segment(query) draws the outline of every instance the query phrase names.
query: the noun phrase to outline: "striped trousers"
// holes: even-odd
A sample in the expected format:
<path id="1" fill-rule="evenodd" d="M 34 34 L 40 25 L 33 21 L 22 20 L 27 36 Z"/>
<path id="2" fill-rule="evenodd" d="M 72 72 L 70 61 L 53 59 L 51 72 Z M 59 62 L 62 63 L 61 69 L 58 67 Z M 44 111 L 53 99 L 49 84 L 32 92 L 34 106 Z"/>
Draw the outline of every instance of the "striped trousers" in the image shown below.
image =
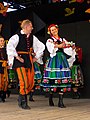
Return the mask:
<path id="1" fill-rule="evenodd" d="M 28 68 L 20 67 L 21 68 L 16 68 L 16 71 L 18 76 L 20 88 L 20 91 L 19 91 L 21 95 L 24 95 L 29 93 L 33 87 L 34 85 L 34 69 L 32 65 L 32 69 Z"/>
<path id="2" fill-rule="evenodd" d="M 7 67 L 4 67 L 4 73 L 0 73 L 0 91 L 7 91 L 8 87 L 8 76 Z"/>

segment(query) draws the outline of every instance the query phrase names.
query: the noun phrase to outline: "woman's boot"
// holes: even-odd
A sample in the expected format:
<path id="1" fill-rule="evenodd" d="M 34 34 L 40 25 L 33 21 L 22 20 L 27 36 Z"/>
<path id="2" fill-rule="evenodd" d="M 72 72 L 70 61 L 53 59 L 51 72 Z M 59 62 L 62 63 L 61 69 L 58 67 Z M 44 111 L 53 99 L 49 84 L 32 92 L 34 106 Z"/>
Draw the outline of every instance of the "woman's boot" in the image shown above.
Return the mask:
<path id="1" fill-rule="evenodd" d="M 53 99 L 53 94 L 51 92 L 49 95 L 49 106 L 54 106 Z"/>
<path id="2" fill-rule="evenodd" d="M 59 94 L 59 98 L 58 107 L 63 108 L 65 108 L 63 101 L 63 94 Z"/>
<path id="3" fill-rule="evenodd" d="M 73 92 L 72 99 L 80 99 L 80 94 L 77 90 L 77 92 Z"/>

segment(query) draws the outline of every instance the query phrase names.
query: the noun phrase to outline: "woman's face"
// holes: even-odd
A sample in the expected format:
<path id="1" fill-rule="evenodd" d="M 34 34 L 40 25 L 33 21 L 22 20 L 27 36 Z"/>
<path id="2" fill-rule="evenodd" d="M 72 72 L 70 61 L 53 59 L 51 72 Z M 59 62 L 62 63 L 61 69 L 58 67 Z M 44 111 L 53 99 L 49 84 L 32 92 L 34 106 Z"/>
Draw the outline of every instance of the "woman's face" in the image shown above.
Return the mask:
<path id="1" fill-rule="evenodd" d="M 0 46 L 1 48 L 4 47 L 5 42 L 4 39 L 5 38 L 0 38 Z"/>
<path id="2" fill-rule="evenodd" d="M 58 35 L 58 28 L 54 26 L 53 25 L 50 29 L 50 33 L 54 36 Z"/>

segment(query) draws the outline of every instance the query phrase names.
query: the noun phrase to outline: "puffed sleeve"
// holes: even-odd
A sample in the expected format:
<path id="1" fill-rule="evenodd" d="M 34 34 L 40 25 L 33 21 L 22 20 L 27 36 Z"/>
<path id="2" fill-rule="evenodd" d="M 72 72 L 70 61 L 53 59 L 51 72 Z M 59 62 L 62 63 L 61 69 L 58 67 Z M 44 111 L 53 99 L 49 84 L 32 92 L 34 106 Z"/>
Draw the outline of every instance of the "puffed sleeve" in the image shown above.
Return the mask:
<path id="1" fill-rule="evenodd" d="M 42 64 L 42 57 L 43 53 L 45 49 L 45 45 L 40 41 L 39 40 L 37 37 L 33 36 L 33 49 L 36 54 L 36 56 L 35 56 L 38 60 L 37 61 L 41 63 L 39 64 Z M 40 61 L 41 61 L 41 62 L 40 62 Z"/>
<path id="2" fill-rule="evenodd" d="M 73 64 L 76 59 L 75 57 L 76 53 L 75 49 L 73 49 L 70 47 L 71 48 L 66 48 L 68 49 L 66 53 L 65 51 L 66 54 L 72 56 L 68 59 L 67 59 L 70 67 L 72 67 Z"/>
<path id="3" fill-rule="evenodd" d="M 48 39 L 46 43 L 47 50 L 49 51 L 50 55 L 50 57 L 54 57 L 56 55 L 56 51 L 59 49 L 54 47 L 55 46 L 52 39 Z"/>
<path id="4" fill-rule="evenodd" d="M 17 52 L 16 51 L 16 47 L 18 44 L 19 40 L 19 36 L 16 34 L 12 36 L 9 40 L 6 48 L 7 50 L 8 59 L 8 63 L 9 65 L 12 64 L 13 66 L 14 57 L 18 56 Z"/>

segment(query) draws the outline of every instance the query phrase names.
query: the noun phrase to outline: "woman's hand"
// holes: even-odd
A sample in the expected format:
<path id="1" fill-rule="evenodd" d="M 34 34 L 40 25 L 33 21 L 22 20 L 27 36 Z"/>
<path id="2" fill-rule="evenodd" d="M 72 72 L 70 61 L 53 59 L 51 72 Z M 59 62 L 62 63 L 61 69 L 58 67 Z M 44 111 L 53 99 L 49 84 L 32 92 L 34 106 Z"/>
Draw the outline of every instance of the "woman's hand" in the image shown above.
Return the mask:
<path id="1" fill-rule="evenodd" d="M 76 48 L 74 44 L 72 47 L 72 49 L 75 49 Z"/>
<path id="2" fill-rule="evenodd" d="M 65 43 L 60 43 L 62 44 L 55 44 L 54 48 L 63 48 L 65 45 Z"/>

